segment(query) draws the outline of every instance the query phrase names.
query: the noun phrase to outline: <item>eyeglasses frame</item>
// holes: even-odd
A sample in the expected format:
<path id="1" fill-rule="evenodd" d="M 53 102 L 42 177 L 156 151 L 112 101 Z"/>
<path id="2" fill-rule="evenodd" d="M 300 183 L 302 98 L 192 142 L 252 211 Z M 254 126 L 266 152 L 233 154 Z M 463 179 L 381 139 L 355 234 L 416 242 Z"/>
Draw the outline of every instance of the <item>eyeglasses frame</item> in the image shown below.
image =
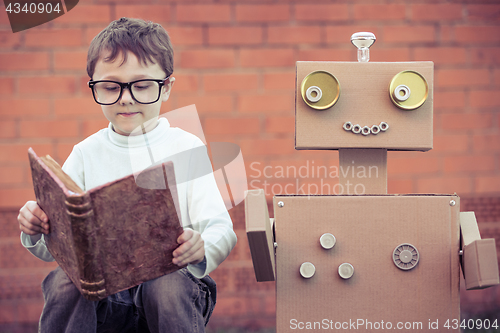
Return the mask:
<path id="1" fill-rule="evenodd" d="M 92 92 L 95 102 L 101 105 L 112 105 L 117 103 L 121 98 L 126 87 L 129 91 L 131 96 L 134 101 L 140 104 L 151 104 L 155 103 L 160 99 L 161 93 L 161 88 L 165 85 L 165 81 L 171 78 L 169 76 L 164 79 L 142 79 L 133 81 L 126 83 L 110 80 L 100 80 L 94 81 L 92 80 L 88 81 L 88 85 Z M 132 92 L 131 87 L 134 84 L 142 81 L 153 81 L 159 83 L 159 89 L 158 96 L 156 100 L 152 102 L 144 103 L 137 100 Z M 112 103 L 102 103 L 97 100 L 94 89 L 94 85 L 101 82 L 108 82 L 115 83 L 120 85 L 121 90 L 119 95 L 116 101 Z"/>

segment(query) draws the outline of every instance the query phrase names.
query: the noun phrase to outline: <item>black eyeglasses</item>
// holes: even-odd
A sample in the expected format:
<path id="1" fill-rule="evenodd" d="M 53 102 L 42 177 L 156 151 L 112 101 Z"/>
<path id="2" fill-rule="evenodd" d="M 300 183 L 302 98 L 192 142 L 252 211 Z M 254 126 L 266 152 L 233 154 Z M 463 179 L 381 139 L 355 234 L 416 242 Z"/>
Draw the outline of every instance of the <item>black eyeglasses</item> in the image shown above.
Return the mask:
<path id="1" fill-rule="evenodd" d="M 119 101 L 122 96 L 124 88 L 128 88 L 133 99 L 135 101 L 141 104 L 151 104 L 156 102 L 159 100 L 161 93 L 161 88 L 165 85 L 165 81 L 169 79 L 169 77 L 161 80 L 155 79 L 145 79 L 124 83 L 109 80 L 93 81 L 92 80 L 88 82 L 89 88 L 91 88 L 95 101 L 101 105 L 112 105 Z"/>

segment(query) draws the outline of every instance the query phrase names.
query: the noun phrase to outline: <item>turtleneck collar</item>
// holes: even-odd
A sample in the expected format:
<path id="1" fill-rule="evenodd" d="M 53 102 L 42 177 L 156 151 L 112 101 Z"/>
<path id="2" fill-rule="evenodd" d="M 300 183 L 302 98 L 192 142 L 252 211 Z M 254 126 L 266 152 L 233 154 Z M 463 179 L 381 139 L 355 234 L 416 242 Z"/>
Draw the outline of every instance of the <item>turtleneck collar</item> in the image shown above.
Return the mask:
<path id="1" fill-rule="evenodd" d="M 158 119 L 158 123 L 156 127 L 150 131 L 144 134 L 127 136 L 119 134 L 114 131 L 111 123 L 109 123 L 107 130 L 108 137 L 111 142 L 117 146 L 126 148 L 130 148 L 143 147 L 146 142 L 151 145 L 155 143 L 158 140 L 164 139 L 164 132 L 170 128 L 170 124 L 166 118 L 162 117 Z"/>

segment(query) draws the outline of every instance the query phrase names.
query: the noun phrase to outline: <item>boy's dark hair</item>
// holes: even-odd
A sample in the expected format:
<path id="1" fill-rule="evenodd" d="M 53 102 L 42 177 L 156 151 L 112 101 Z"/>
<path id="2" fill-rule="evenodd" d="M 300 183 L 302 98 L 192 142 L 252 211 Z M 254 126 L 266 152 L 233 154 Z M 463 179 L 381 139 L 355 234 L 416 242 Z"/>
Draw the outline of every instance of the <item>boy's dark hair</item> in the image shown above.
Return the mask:
<path id="1" fill-rule="evenodd" d="M 164 70 L 168 77 L 173 73 L 173 49 L 168 34 L 161 25 L 140 19 L 128 18 L 123 17 L 112 22 L 93 39 L 89 47 L 87 59 L 87 73 L 92 80 L 95 69 L 96 63 L 102 55 L 102 51 L 107 50 L 111 52 L 109 56 L 103 59 L 106 62 L 115 60 L 119 55 L 123 55 L 122 65 L 127 59 L 127 52 L 130 51 L 145 65 L 149 62 L 158 64 Z"/>

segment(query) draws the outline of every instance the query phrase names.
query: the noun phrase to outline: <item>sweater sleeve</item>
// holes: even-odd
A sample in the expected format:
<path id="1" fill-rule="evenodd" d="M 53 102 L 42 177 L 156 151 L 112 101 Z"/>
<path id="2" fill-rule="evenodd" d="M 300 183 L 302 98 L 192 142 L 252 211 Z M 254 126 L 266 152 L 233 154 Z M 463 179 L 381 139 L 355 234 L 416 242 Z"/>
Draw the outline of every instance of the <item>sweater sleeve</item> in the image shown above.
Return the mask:
<path id="1" fill-rule="evenodd" d="M 200 278 L 210 273 L 224 261 L 235 245 L 237 240 L 236 236 L 233 230 L 232 222 L 216 183 L 209 158 L 205 148 L 201 154 L 197 153 L 196 156 L 192 156 L 189 164 L 190 172 L 194 177 L 188 181 L 187 197 L 190 226 L 184 226 L 189 227 L 199 232 L 204 241 L 205 247 L 205 259 L 202 263 L 195 265 L 189 265 L 188 268 L 193 275 Z M 208 174 L 202 170 L 211 170 Z"/>
<path id="2" fill-rule="evenodd" d="M 31 253 L 38 258 L 46 262 L 50 262 L 55 261 L 53 257 L 46 247 L 44 236 L 42 235 L 30 236 L 21 231 L 21 242 L 24 247 Z"/>

